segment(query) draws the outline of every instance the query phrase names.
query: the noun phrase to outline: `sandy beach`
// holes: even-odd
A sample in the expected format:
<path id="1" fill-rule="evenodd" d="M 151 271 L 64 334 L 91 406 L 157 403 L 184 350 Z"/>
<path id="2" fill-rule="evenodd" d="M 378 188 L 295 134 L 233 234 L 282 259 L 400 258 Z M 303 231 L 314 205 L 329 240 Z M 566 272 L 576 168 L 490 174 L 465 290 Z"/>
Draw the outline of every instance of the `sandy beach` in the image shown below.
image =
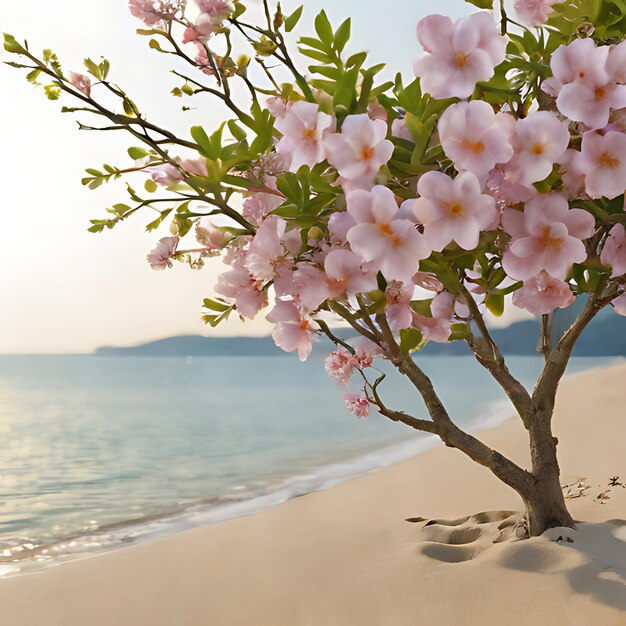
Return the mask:
<path id="1" fill-rule="evenodd" d="M 521 502 L 514 493 L 458 451 L 440 447 L 401 463 L 357 478 L 326 491 L 306 495 L 259 514 L 174 535 L 151 543 L 125 548 L 32 573 L 0 580 L 1 623 L 14 626 L 363 626 L 454 625 L 616 626 L 626 624 L 626 487 L 608 484 L 611 476 L 626 484 L 626 364 L 568 377 L 561 387 L 555 420 L 563 484 L 584 479 L 589 488 L 568 503 L 579 529 L 556 529 L 537 539 L 495 542 L 502 520 L 510 514 L 461 519 L 485 511 L 521 511 Z M 527 467 L 527 438 L 521 423 L 511 420 L 481 435 L 484 440 Z M 437 519 L 439 524 L 405 521 L 411 518 Z"/>

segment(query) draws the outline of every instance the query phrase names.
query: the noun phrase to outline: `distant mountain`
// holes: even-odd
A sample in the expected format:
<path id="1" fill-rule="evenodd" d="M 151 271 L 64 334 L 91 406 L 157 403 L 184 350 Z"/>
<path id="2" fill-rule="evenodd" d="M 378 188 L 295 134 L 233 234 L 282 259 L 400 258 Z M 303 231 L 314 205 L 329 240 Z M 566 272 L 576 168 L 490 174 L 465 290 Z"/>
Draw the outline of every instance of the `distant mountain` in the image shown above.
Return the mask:
<path id="1" fill-rule="evenodd" d="M 286 354 L 275 346 L 271 337 L 206 337 L 198 335 L 188 335 L 168 338 L 131 347 L 101 347 L 96 350 L 97 356 L 278 356 Z M 575 356 L 626 356 L 626 317 L 620 317 L 608 308 L 599 314 L 583 333 L 574 351 Z M 535 355 L 540 328 L 539 321 L 532 320 L 519 322 L 503 329 L 495 329 L 491 331 L 494 340 L 505 354 L 518 355 Z M 465 343 L 460 341 L 447 344 L 429 343 L 422 352 L 423 356 L 456 355 L 465 355 L 469 353 Z M 562 333 L 572 322 L 576 314 L 576 310 L 559 311 L 554 323 L 554 335 Z M 316 344 L 316 352 L 323 353 L 330 349 L 330 343 L 325 340 Z M 339 329 L 336 334 L 345 339 L 355 335 L 348 329 Z M 570 309 L 581 308 L 578 304 Z"/>

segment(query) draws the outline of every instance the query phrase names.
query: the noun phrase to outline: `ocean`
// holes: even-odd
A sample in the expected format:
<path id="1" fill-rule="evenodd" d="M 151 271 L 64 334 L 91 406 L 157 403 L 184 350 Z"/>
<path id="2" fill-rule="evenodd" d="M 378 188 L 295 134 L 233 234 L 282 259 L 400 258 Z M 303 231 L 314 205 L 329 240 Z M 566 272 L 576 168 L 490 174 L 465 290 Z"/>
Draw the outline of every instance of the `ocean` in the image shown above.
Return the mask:
<path id="1" fill-rule="evenodd" d="M 346 479 L 408 457 L 434 445 L 435 439 L 374 414 L 360 420 L 344 411 L 342 394 L 325 374 L 322 357 L 313 357 L 302 365 L 293 356 L 165 358 L 78 356 L 0 356 L 0 577 L 97 551 L 102 551 L 259 511 L 304 493 L 332 486 Z M 500 423 L 513 413 L 499 387 L 471 357 L 426 357 L 419 359 L 457 423 L 475 431 Z M 426 418 L 423 403 L 407 382 L 390 372 L 380 391 L 387 405 Z M 508 366 L 527 385 L 531 385 L 542 365 L 540 357 L 510 357 Z M 574 358 L 567 373 L 617 362 L 616 358 Z"/>

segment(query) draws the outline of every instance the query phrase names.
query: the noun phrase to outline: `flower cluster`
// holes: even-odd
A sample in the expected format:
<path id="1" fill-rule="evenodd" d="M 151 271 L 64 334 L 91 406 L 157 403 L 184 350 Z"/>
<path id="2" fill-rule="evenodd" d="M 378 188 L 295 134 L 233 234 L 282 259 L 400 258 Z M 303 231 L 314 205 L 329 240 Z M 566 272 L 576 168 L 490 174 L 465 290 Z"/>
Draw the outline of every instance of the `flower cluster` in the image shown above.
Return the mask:
<path id="1" fill-rule="evenodd" d="M 119 99 L 133 134 L 150 148 L 128 150 L 135 167 L 91 170 L 83 182 L 93 188 L 125 173 L 142 172 L 149 199 L 128 188 L 134 206 L 115 204 L 106 220 L 93 220 L 92 231 L 112 227 L 145 205 L 159 212 L 149 231 L 170 220 L 170 236 L 162 238 L 147 259 L 155 270 L 183 261 L 198 269 L 208 257 L 219 257 L 225 266 L 215 285 L 216 299 L 205 299 L 206 321 L 216 326 L 234 312 L 246 320 L 262 314 L 272 325 L 277 346 L 306 360 L 318 335 L 325 334 L 341 346 L 326 360 L 327 373 L 343 387 L 367 369 L 375 356 L 390 358 L 395 364 L 430 341 L 464 340 L 475 350 L 477 329 L 485 332 L 485 311 L 498 315 L 511 305 L 545 317 L 571 305 L 578 297 L 593 299 L 595 310 L 611 304 L 619 314 L 626 314 L 626 43 L 620 24 L 626 23 L 624 4 L 610 0 L 596 25 L 582 6 L 550 0 L 515 0 L 516 19 L 536 30 L 508 29 L 511 22 L 505 12 L 479 11 L 456 20 L 433 14 L 417 23 L 417 38 L 423 50 L 414 63 L 415 81 L 376 82 L 381 66 L 366 67 L 366 54 L 344 55 L 350 32 L 349 19 L 335 30 L 323 11 L 315 18 L 315 36 L 300 39 L 302 55 L 315 61 L 303 75 L 290 55 L 286 36 L 301 18 L 300 8 L 290 16 L 266 11 L 263 29 L 240 19 L 246 6 L 230 0 L 129 0 L 130 12 L 150 27 L 151 47 L 180 56 L 195 74 L 175 73 L 185 82 L 171 92 L 178 98 L 212 94 L 235 115 L 210 134 L 197 125 L 185 140 L 150 123 L 125 93 L 107 79 L 108 63 L 84 62 L 91 77 L 74 72 L 65 75 L 53 54 L 37 66 L 29 81 L 41 74 L 55 78 L 45 89 L 53 100 L 64 90 L 89 103 L 102 87 Z M 348 409 L 363 417 L 378 399 L 366 382 L 365 394 L 347 394 Z M 347 325 L 370 342 L 366 351 L 330 332 L 336 321 Z M 124 117 L 99 105 L 85 108 L 124 126 Z M 6 50 L 29 56 L 28 50 L 9 37 Z M 273 64 L 280 62 L 295 80 L 285 83 Z M 184 239 L 194 229 L 198 245 L 182 249 Z M 202 216 L 218 216 L 211 225 L 199 221 Z M 233 52 L 242 42 L 249 47 L 242 55 Z"/>

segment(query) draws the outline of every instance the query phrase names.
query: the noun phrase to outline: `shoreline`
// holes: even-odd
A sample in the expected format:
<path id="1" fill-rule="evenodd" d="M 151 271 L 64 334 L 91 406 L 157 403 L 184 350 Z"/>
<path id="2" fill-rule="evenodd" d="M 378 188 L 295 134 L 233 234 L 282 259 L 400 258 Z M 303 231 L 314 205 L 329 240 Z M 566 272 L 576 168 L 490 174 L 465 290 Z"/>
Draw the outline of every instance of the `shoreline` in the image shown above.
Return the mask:
<path id="1" fill-rule="evenodd" d="M 137 545 L 143 545 L 195 529 L 206 527 L 262 513 L 300 497 L 324 491 L 414 458 L 443 445 L 434 435 L 421 433 L 412 437 L 313 468 L 310 472 L 289 477 L 262 490 L 243 494 L 241 498 L 229 495 L 203 499 L 175 510 L 149 514 L 139 518 L 122 520 L 105 525 L 93 531 L 78 532 L 36 545 L 27 543 L 13 554 L 0 553 L 0 579 L 24 575 Z M 507 400 L 495 400 L 486 404 L 486 415 L 477 424 L 464 426 L 472 433 L 484 433 L 516 419 Z M 571 380 L 601 370 L 606 370 L 619 366 L 623 359 L 610 364 L 596 366 L 569 374 L 563 380 Z"/>
<path id="2" fill-rule="evenodd" d="M 223 626 L 382 626 L 413 626 L 417 623 L 463 624 L 467 626 L 504 623 L 508 626 L 589 626 L 617 626 L 626 623 L 626 488 L 605 486 L 612 475 L 626 479 L 626 461 L 623 454 L 626 363 L 593 370 L 566 379 L 556 404 L 555 433 L 559 440 L 563 484 L 585 477 L 590 489 L 567 503 L 573 516 L 581 522 L 578 532 L 559 528 L 557 534 L 510 543 L 479 538 L 476 526 L 448 541 L 434 534 L 425 539 L 423 523 L 407 523 L 410 518 L 450 520 L 439 524 L 462 528 L 456 518 L 484 511 L 520 511 L 521 502 L 515 493 L 457 451 L 440 447 L 325 490 L 290 500 L 261 513 L 179 533 L 150 542 L 73 561 L 58 566 L 0 580 L 0 596 L 6 621 L 14 626 L 103 626 L 126 624 L 134 626 L 195 626 L 202 623 Z M 528 438 L 519 420 L 509 420 L 482 433 L 481 438 L 519 464 L 525 464 Z M 608 499 L 597 500 L 608 489 Z"/>

